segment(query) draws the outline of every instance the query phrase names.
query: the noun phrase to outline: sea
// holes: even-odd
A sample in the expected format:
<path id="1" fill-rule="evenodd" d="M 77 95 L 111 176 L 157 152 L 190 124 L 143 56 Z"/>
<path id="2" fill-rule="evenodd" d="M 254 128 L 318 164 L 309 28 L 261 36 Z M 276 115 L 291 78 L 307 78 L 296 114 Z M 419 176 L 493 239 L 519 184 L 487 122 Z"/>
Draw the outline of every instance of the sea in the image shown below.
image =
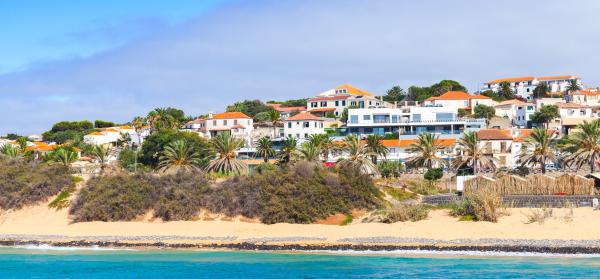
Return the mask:
<path id="1" fill-rule="evenodd" d="M 5 248 L 0 248 L 0 278 L 176 278 L 180 279 L 187 278 L 546 278 L 600 278 L 600 255 L 564 255 L 520 253 L 466 252 L 400 251 L 378 252 L 329 251 L 303 252 L 259 252 L 184 250 L 141 250 L 92 248 L 65 248 L 42 245 Z"/>

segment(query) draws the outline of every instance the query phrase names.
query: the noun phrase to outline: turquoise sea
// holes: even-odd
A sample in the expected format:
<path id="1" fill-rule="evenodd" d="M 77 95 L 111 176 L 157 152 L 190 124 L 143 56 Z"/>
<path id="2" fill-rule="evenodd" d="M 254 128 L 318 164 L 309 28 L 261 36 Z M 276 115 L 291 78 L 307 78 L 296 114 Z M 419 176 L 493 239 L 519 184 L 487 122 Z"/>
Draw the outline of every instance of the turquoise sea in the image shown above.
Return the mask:
<path id="1" fill-rule="evenodd" d="M 141 250 L 63 249 L 30 247 L 26 248 L 0 248 L 0 278 L 182 278 L 403 278 L 410 277 L 445 278 L 600 278 L 600 257 L 571 257 L 559 256 L 545 257 L 518 255 L 508 256 L 408 254 L 398 253 L 368 255 L 362 254 L 300 253 L 248 252 L 207 251 Z"/>

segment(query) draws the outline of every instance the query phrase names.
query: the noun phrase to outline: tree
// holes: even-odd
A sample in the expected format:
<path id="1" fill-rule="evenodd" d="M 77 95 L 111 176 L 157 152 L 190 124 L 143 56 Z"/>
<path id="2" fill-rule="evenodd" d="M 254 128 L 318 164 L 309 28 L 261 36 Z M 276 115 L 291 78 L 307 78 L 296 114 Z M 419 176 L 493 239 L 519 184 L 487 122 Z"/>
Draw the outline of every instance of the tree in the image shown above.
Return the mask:
<path id="1" fill-rule="evenodd" d="M 464 117 L 470 114 L 471 113 L 467 110 L 463 108 L 459 108 L 457 111 L 458 118 L 459 117 Z"/>
<path id="2" fill-rule="evenodd" d="M 479 104 L 480 105 L 476 105 L 474 109 L 474 116 L 477 118 L 484 118 L 488 120 L 495 116 L 495 111 L 494 107 L 488 106 L 487 105 Z"/>
<path id="3" fill-rule="evenodd" d="M 576 91 L 581 90 L 581 88 L 576 79 L 570 79 L 569 82 L 569 84 L 566 89 L 568 93 L 572 93 Z"/>
<path id="4" fill-rule="evenodd" d="M 95 120 L 94 123 L 94 127 L 99 129 L 100 128 L 114 127 L 115 125 L 115 123 L 107 121 L 99 120 Z"/>
<path id="5" fill-rule="evenodd" d="M 304 98 L 305 99 L 295 99 L 283 101 L 269 101 L 266 103 L 271 104 L 279 104 L 283 107 L 295 107 L 306 106 L 308 99 Z"/>
<path id="6" fill-rule="evenodd" d="M 432 97 L 433 96 L 439 96 L 449 91 L 459 91 L 468 92 L 467 88 L 462 85 L 458 82 L 453 80 L 444 80 L 432 85 L 430 88 Z"/>
<path id="7" fill-rule="evenodd" d="M 272 125 L 274 130 L 273 136 L 276 137 L 280 136 L 279 135 L 279 126 L 281 123 L 281 116 L 280 112 L 275 109 L 272 109 L 268 111 L 269 118 L 268 116 L 268 118 Z"/>
<path id="8" fill-rule="evenodd" d="M 367 136 L 366 141 L 366 147 L 370 153 L 375 154 L 371 156 L 372 163 L 376 165 L 377 165 L 378 156 L 379 157 L 383 157 L 385 158 L 389 153 L 389 149 L 385 146 L 384 146 L 382 142 L 383 138 L 378 135 L 372 134 Z"/>
<path id="9" fill-rule="evenodd" d="M 347 123 L 348 121 L 348 110 L 351 109 L 359 108 L 356 106 L 352 106 L 351 104 L 351 106 L 344 108 L 340 117 L 340 121 L 344 123 Z"/>
<path id="10" fill-rule="evenodd" d="M 371 160 L 372 156 L 376 155 L 368 149 L 366 144 L 360 141 L 356 136 L 352 135 L 348 135 L 344 140 L 344 145 L 343 149 L 345 153 L 345 157 L 339 160 L 338 165 L 341 168 L 346 168 L 354 170 L 363 174 L 377 174 L 378 170 L 375 164 Z"/>
<path id="11" fill-rule="evenodd" d="M 235 103 L 227 107 L 227 112 L 241 112 L 253 118 L 259 113 L 263 112 L 267 112 L 273 108 L 266 105 L 259 100 L 243 100 L 245 101 Z"/>
<path id="12" fill-rule="evenodd" d="M 268 162 L 269 158 L 275 155 L 275 151 L 272 146 L 272 142 L 270 138 L 266 137 L 261 137 L 257 142 L 256 147 L 256 151 L 254 154 L 255 157 L 260 157 L 264 159 L 262 160 L 266 163 Z"/>
<path id="13" fill-rule="evenodd" d="M 331 153 L 334 152 L 338 151 L 340 149 L 333 142 L 331 138 L 328 134 L 313 134 L 315 135 L 310 135 L 308 141 L 313 143 L 318 149 L 324 161 L 327 161 Z"/>
<path id="14" fill-rule="evenodd" d="M 429 133 L 423 133 L 418 136 L 416 142 L 411 144 L 406 151 L 412 155 L 407 159 L 407 164 L 413 167 L 422 168 L 433 168 L 440 165 L 444 165 L 444 160 L 437 155 L 444 149 L 439 140 L 439 136 Z"/>
<path id="15" fill-rule="evenodd" d="M 169 172 L 188 171 L 197 170 L 203 163 L 199 152 L 195 150 L 183 140 L 176 140 L 168 144 L 160 155 L 159 160 L 158 169 L 162 172 Z"/>
<path id="16" fill-rule="evenodd" d="M 42 135 L 45 141 L 54 142 L 61 144 L 69 142 L 78 143 L 83 140 L 83 136 L 93 131 L 94 130 L 93 123 L 86 121 L 64 121 L 55 123 L 49 131 L 43 133 Z"/>
<path id="17" fill-rule="evenodd" d="M 549 86 L 548 86 L 547 82 L 543 81 L 542 81 L 534 88 L 533 93 L 536 98 L 543 98 L 548 97 L 548 92 L 550 92 Z"/>
<path id="18" fill-rule="evenodd" d="M 256 114 L 253 118 L 257 123 L 264 123 L 269 122 L 270 118 L 269 113 L 268 111 L 264 111 Z"/>
<path id="19" fill-rule="evenodd" d="M 558 107 L 554 105 L 544 105 L 537 111 L 533 114 L 531 116 L 531 120 L 532 122 L 545 125 L 545 127 L 548 127 L 548 123 L 554 119 L 560 117 L 559 110 L 558 112 Z"/>
<path id="20" fill-rule="evenodd" d="M 137 116 L 131 121 L 132 128 L 133 127 L 136 134 L 136 137 L 137 141 L 133 146 L 134 156 L 133 171 L 137 173 L 138 162 L 139 148 L 141 147 L 142 143 L 141 133 L 142 129 L 149 123 L 145 117 Z M 130 165 L 129 163 L 128 166 Z"/>
<path id="21" fill-rule="evenodd" d="M 386 95 L 383 96 L 383 101 L 389 102 L 391 103 L 403 101 L 406 96 L 406 94 L 404 91 L 401 87 L 396 85 L 397 86 L 394 86 L 390 89 L 386 91 Z"/>
<path id="22" fill-rule="evenodd" d="M 100 164 L 101 170 L 102 171 L 104 171 L 107 164 L 112 154 L 112 150 L 110 147 L 106 146 L 98 145 L 94 145 L 91 154 L 96 161 Z"/>
<path id="23" fill-rule="evenodd" d="M 424 175 L 424 179 L 428 181 L 433 186 L 434 183 L 443 177 L 443 169 L 441 168 L 430 168 L 432 169 L 428 169 L 426 173 Z"/>
<path id="24" fill-rule="evenodd" d="M 247 172 L 248 168 L 245 163 L 237 159 L 236 151 L 244 146 L 244 140 L 235 137 L 228 133 L 221 133 L 211 139 L 210 144 L 213 151 L 217 154 L 217 158 L 209 162 L 206 168 L 207 171 L 214 172 L 221 172 L 227 174 L 239 174 Z"/>
<path id="25" fill-rule="evenodd" d="M 495 101 L 497 102 L 501 102 L 506 100 L 504 97 L 500 96 L 500 94 L 491 90 L 487 90 L 483 92 L 482 91 L 481 95 L 486 96 L 491 98 Z"/>
<path id="26" fill-rule="evenodd" d="M 562 149 L 568 151 L 573 151 L 570 155 L 566 157 L 565 162 L 569 165 L 574 164 L 579 169 L 584 165 L 589 165 L 590 169 L 590 172 L 594 172 L 600 158 L 600 119 L 596 119 L 590 122 L 585 121 L 577 126 L 577 130 L 573 133 L 569 135 L 566 141 L 568 142 L 562 146 Z"/>
<path id="27" fill-rule="evenodd" d="M 52 153 L 50 157 L 52 161 L 58 162 L 67 167 L 72 163 L 76 161 L 77 159 L 77 155 L 75 152 L 68 148 L 59 148 L 52 152 Z"/>
<path id="28" fill-rule="evenodd" d="M 199 151 L 205 164 L 209 160 L 207 159 L 214 157 L 214 154 L 209 147 L 209 143 L 204 139 L 200 137 L 197 133 L 191 132 L 184 132 L 168 129 L 164 130 L 156 131 L 145 139 L 142 145 L 141 155 L 139 158 L 140 163 L 142 163 L 153 168 L 157 168 L 159 161 L 159 157 L 166 146 L 170 143 L 177 140 L 184 140 L 194 150 Z"/>
<path id="29" fill-rule="evenodd" d="M 0 154 L 12 158 L 21 158 L 23 155 L 20 149 L 10 144 L 5 144 L 0 147 Z"/>
<path id="30" fill-rule="evenodd" d="M 176 129 L 180 127 L 187 119 L 183 111 L 175 108 L 168 107 L 164 108 L 163 107 L 159 108 L 156 108 L 148 113 L 147 120 L 153 130 Z"/>
<path id="31" fill-rule="evenodd" d="M 505 81 L 501 82 L 500 81 L 499 87 L 500 85 L 500 89 L 498 93 L 500 97 L 504 98 L 505 100 L 514 99 L 514 93 L 511 87 L 509 82 Z"/>
<path id="32" fill-rule="evenodd" d="M 277 156 L 280 164 L 287 164 L 291 161 L 293 156 L 297 153 L 297 141 L 294 137 L 288 136 L 283 142 L 282 149 L 278 152 Z"/>
<path id="33" fill-rule="evenodd" d="M 463 133 L 463 135 L 457 142 L 458 147 L 462 149 L 462 153 L 460 157 L 454 159 L 453 163 L 452 161 L 453 166 L 457 171 L 464 168 L 469 167 L 473 169 L 473 173 L 476 174 L 477 170 L 484 169 L 488 169 L 495 170 L 497 163 L 497 159 L 492 156 L 487 156 L 483 154 L 482 149 L 478 146 L 480 145 L 480 141 L 477 136 L 476 132 L 471 131 Z"/>
<path id="34" fill-rule="evenodd" d="M 305 141 L 307 142 L 304 142 L 299 150 L 298 157 L 299 157 L 303 160 L 311 162 L 314 162 L 319 160 L 320 152 L 319 147 L 314 143 L 310 141 Z"/>
<path id="35" fill-rule="evenodd" d="M 518 159 L 522 166 L 530 165 L 530 164 L 534 166 L 538 164 L 541 165 L 542 173 L 546 173 L 546 163 L 549 161 L 556 162 L 556 157 L 554 151 L 554 133 L 544 128 L 534 128 L 531 134 L 527 137 Z"/>

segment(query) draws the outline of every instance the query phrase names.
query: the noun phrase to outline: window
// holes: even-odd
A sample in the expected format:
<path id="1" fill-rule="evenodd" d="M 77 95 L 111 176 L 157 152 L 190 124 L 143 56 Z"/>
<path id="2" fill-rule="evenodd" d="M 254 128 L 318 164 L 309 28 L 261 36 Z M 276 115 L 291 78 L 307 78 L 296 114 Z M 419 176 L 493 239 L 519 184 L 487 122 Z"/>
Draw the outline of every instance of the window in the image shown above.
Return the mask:
<path id="1" fill-rule="evenodd" d="M 338 102 L 336 99 L 335 104 L 336 107 L 339 106 L 339 100 Z"/>
<path id="2" fill-rule="evenodd" d="M 304 122 L 303 125 L 304 128 L 309 128 L 310 127 L 310 123 L 308 122 Z"/>
<path id="3" fill-rule="evenodd" d="M 288 122 L 288 128 L 292 128 L 292 123 L 290 122 Z"/>
<path id="4" fill-rule="evenodd" d="M 338 116 L 339 116 L 339 112 L 337 111 L 335 111 L 335 115 Z"/>
<path id="5" fill-rule="evenodd" d="M 357 106 L 357 102 L 355 101 L 351 101 L 350 105 L 351 103 L 351 106 Z"/>
<path id="6" fill-rule="evenodd" d="M 227 126 L 227 120 L 223 120 L 223 126 Z"/>
<path id="7" fill-rule="evenodd" d="M 501 152 L 503 153 L 507 152 L 506 146 L 506 142 L 501 142 Z"/>
<path id="8" fill-rule="evenodd" d="M 454 114 L 452 113 L 436 113 L 436 121 L 452 121 L 454 118 Z"/>
<path id="9" fill-rule="evenodd" d="M 296 138 L 300 138 L 300 134 L 296 134 Z"/>
<path id="10" fill-rule="evenodd" d="M 307 133 L 305 133 L 304 136 L 304 138 L 308 138 L 309 137 Z"/>
<path id="11" fill-rule="evenodd" d="M 320 128 L 323 128 L 323 123 L 320 123 Z"/>
<path id="12" fill-rule="evenodd" d="M 318 103 L 316 102 L 311 102 L 311 108 L 315 108 L 318 107 Z"/>
<path id="13" fill-rule="evenodd" d="M 421 121 L 421 114 L 413 114 L 412 117 L 413 117 L 413 121 Z"/>
<path id="14" fill-rule="evenodd" d="M 363 115 L 363 120 L 367 121 L 371 119 L 371 116 L 369 115 Z"/>
<path id="15" fill-rule="evenodd" d="M 238 120 L 234 120 L 234 125 L 238 125 Z"/>
<path id="16" fill-rule="evenodd" d="M 350 118 L 350 123 L 358 123 L 358 115 L 351 115 Z"/>
<path id="17" fill-rule="evenodd" d="M 392 115 L 392 123 L 398 123 L 398 115 Z"/>
<path id="18" fill-rule="evenodd" d="M 217 126 L 217 121 L 215 120 L 213 120 L 213 126 Z"/>
<path id="19" fill-rule="evenodd" d="M 342 106 L 346 106 L 346 101 L 344 100 L 342 100 Z"/>
<path id="20" fill-rule="evenodd" d="M 327 102 L 326 101 L 322 101 L 320 104 L 321 107 L 327 107 Z"/>

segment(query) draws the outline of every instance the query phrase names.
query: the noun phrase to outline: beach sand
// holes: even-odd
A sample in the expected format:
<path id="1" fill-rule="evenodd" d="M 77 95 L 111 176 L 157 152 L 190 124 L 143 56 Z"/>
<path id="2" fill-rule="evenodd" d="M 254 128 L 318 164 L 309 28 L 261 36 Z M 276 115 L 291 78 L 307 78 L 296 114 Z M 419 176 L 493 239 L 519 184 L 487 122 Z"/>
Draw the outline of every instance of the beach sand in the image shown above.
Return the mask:
<path id="1" fill-rule="evenodd" d="M 591 208 L 574 208 L 572 221 L 565 221 L 562 217 L 567 215 L 569 209 L 554 209 L 554 217 L 541 224 L 525 224 L 528 209 L 510 209 L 510 215 L 500 218 L 499 223 L 459 221 L 457 218 L 449 216 L 446 210 L 433 210 L 427 220 L 416 222 L 401 222 L 392 224 L 374 223 L 355 223 L 343 226 L 337 225 L 307 224 L 281 224 L 267 225 L 258 223 L 239 221 L 181 221 L 163 222 L 159 220 L 152 221 L 71 223 L 66 209 L 58 210 L 50 209 L 45 205 L 39 205 L 12 212 L 0 213 L 0 235 L 59 235 L 71 237 L 102 236 L 120 236 L 124 237 L 145 236 L 222 237 L 230 237 L 242 242 L 246 239 L 269 238 L 320 238 L 323 243 L 336 243 L 345 238 L 387 237 L 408 238 L 425 238 L 439 240 L 472 239 L 525 239 L 538 240 L 549 239 L 572 240 L 600 240 L 600 211 L 595 211 Z"/>

